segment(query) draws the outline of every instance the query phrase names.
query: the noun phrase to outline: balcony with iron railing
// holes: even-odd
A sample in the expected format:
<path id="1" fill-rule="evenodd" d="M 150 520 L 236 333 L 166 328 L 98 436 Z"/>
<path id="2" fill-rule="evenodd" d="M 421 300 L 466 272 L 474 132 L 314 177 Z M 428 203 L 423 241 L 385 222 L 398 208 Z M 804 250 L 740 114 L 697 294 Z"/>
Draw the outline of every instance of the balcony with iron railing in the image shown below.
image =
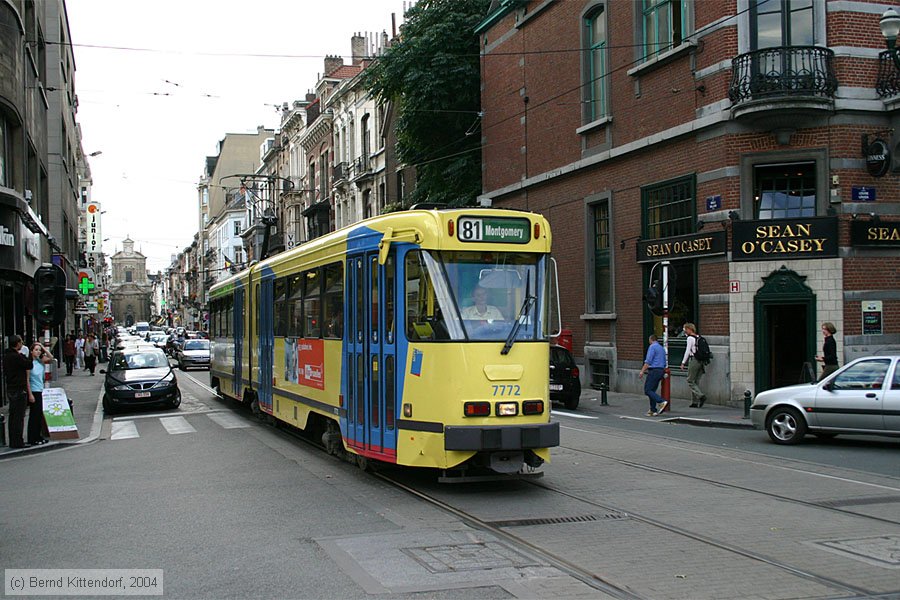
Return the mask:
<path id="1" fill-rule="evenodd" d="M 742 54 L 732 60 L 732 79 L 729 89 L 729 98 L 732 103 L 732 116 L 736 119 L 749 118 L 754 119 L 763 117 L 769 119 L 782 115 L 784 123 L 797 126 L 804 116 L 818 117 L 834 109 L 834 98 L 838 85 L 834 67 L 834 53 L 831 49 L 812 46 L 794 46 L 767 48 Z"/>
<path id="2" fill-rule="evenodd" d="M 895 96 L 900 95 L 900 72 L 892 59 L 890 51 L 886 50 L 879 54 L 878 60 L 879 64 L 878 73 L 875 87 L 878 94 L 883 100 Z"/>
<path id="3" fill-rule="evenodd" d="M 353 170 L 352 181 L 357 181 L 374 176 L 371 170 L 371 165 L 370 158 L 367 152 L 355 159 L 353 166 Z"/>
<path id="4" fill-rule="evenodd" d="M 348 164 L 345 162 L 339 162 L 333 166 L 333 176 L 332 180 L 335 185 L 347 179 L 348 171 Z"/>

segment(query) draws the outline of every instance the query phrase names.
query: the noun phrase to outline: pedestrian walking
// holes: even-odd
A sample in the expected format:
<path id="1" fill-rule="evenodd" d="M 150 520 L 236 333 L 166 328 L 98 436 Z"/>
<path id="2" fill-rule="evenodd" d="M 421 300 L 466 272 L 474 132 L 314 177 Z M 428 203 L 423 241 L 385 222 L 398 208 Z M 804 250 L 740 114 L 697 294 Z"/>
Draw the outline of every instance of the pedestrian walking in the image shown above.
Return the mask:
<path id="1" fill-rule="evenodd" d="M 83 334 L 79 329 L 75 342 L 76 354 L 76 360 L 75 369 L 86 369 L 84 358 L 84 350 L 83 352 L 85 342 Z"/>
<path id="2" fill-rule="evenodd" d="M 656 391 L 665 374 L 666 360 L 665 350 L 655 334 L 651 334 L 648 339 L 649 344 L 644 363 L 639 374 L 639 378 L 646 378 L 644 385 L 644 393 L 648 396 L 650 409 L 646 416 L 658 416 L 664 410 L 668 403 Z"/>
<path id="3" fill-rule="evenodd" d="M 92 333 L 89 333 L 85 339 L 83 349 L 85 365 L 85 368 L 90 371 L 90 375 L 94 377 L 98 355 L 99 357 L 99 344 Z"/>
<path id="4" fill-rule="evenodd" d="M 3 362 L 9 409 L 8 418 L 9 448 L 25 448 L 24 437 L 23 439 L 26 406 L 34 401 L 29 385 L 30 371 L 32 367 L 32 358 L 21 353 L 23 346 L 22 338 L 16 334 L 9 337 L 9 346 L 4 355 Z"/>
<path id="5" fill-rule="evenodd" d="M 832 322 L 824 322 L 821 329 L 824 337 L 823 350 L 823 355 L 815 357 L 817 361 L 823 363 L 823 370 L 818 380 L 821 381 L 838 369 L 838 363 L 836 342 L 833 336 L 836 332 L 836 328 Z"/>
<path id="6" fill-rule="evenodd" d="M 66 367 L 66 373 L 69 377 L 72 375 L 77 353 L 75 343 L 75 338 L 74 334 L 68 334 L 63 346 L 63 356 Z"/>
<path id="7" fill-rule="evenodd" d="M 687 337 L 687 344 L 681 365 L 683 371 L 686 367 L 688 372 L 687 381 L 688 386 L 691 392 L 691 402 L 690 407 L 695 408 L 702 408 L 707 398 L 699 386 L 700 380 L 705 372 L 705 363 L 697 356 L 699 335 L 695 324 L 689 322 L 684 324 L 683 329 Z"/>
<path id="8" fill-rule="evenodd" d="M 32 365 L 29 378 L 30 389 L 32 396 L 29 406 L 29 412 L 27 424 L 27 443 L 32 446 L 42 444 L 47 442 L 42 433 L 47 430 L 43 413 L 42 393 L 44 389 L 44 383 L 46 370 L 45 365 L 51 362 L 53 356 L 38 342 L 34 342 L 31 347 Z"/>
<path id="9" fill-rule="evenodd" d="M 100 363 L 106 363 L 108 360 L 108 352 L 109 338 L 105 329 L 101 334 L 100 343 Z"/>

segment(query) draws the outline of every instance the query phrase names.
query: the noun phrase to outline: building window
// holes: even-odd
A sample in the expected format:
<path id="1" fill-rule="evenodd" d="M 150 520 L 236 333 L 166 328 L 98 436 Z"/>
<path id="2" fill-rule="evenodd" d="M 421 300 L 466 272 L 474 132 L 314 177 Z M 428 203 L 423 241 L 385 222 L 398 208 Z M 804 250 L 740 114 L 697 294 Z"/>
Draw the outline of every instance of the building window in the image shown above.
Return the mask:
<path id="1" fill-rule="evenodd" d="M 11 178 L 9 175 L 9 165 L 11 164 L 10 139 L 10 134 L 8 124 L 5 118 L 0 115 L 0 186 L 7 187 L 11 187 Z"/>
<path id="2" fill-rule="evenodd" d="M 696 178 L 692 175 L 642 188 L 642 240 L 658 239 L 689 234 L 695 232 L 696 212 Z M 680 363 L 685 343 L 682 332 L 684 322 L 699 323 L 699 302 L 696 285 L 697 271 L 697 260 L 673 260 L 670 264 L 669 288 L 666 292 L 669 299 L 669 309 L 670 362 L 676 365 Z M 662 334 L 662 317 L 645 310 L 645 333 Z M 644 290 L 649 285 L 652 270 L 661 268 L 659 263 L 644 264 Z"/>
<path id="3" fill-rule="evenodd" d="M 234 221 L 233 224 L 233 232 L 234 236 L 238 236 L 240 235 L 242 231 L 241 222 L 239 221 Z"/>
<path id="4" fill-rule="evenodd" d="M 129 269 L 125 271 L 125 282 L 133 282 L 133 271 Z"/>
<path id="5" fill-rule="evenodd" d="M 750 0 L 751 50 L 778 47 L 801 46 L 812 46 L 815 42 L 814 13 L 814 0 Z"/>
<path id="6" fill-rule="evenodd" d="M 586 50 L 585 64 L 586 68 L 585 79 L 586 98 L 585 96 L 586 121 L 591 122 L 608 115 L 607 96 L 607 45 L 606 12 L 602 6 L 589 14 L 585 19 L 585 46 Z"/>
<path id="7" fill-rule="evenodd" d="M 815 162 L 800 162 L 774 165 L 756 165 L 753 172 L 754 190 L 754 217 L 758 219 L 776 219 L 809 217 L 817 215 L 816 174 Z"/>
<path id="8" fill-rule="evenodd" d="M 609 200 L 605 199 L 589 205 L 590 213 L 590 222 L 592 226 L 592 254 L 591 259 L 593 270 L 591 274 L 593 280 L 591 301 L 588 308 L 590 312 L 599 313 L 612 312 L 613 308 L 612 279 L 610 248 L 610 219 Z"/>
<path id="9" fill-rule="evenodd" d="M 687 0 L 642 0 L 643 40 L 644 58 L 647 59 L 676 46 L 680 45 L 686 36 L 687 13 L 688 5 Z"/>
<path id="10" fill-rule="evenodd" d="M 207 206 L 209 202 L 209 192 L 208 188 L 204 188 L 201 193 L 201 200 L 202 206 Z"/>

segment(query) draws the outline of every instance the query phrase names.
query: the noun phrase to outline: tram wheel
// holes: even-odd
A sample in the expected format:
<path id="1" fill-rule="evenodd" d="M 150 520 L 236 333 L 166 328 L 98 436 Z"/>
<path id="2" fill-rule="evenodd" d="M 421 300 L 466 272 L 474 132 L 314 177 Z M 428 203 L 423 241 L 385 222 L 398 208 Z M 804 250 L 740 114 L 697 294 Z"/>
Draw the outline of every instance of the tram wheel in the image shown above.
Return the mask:
<path id="1" fill-rule="evenodd" d="M 356 459 L 357 465 L 361 470 L 366 471 L 371 471 L 371 464 L 368 458 L 364 456 L 360 455 L 356 455 Z"/>

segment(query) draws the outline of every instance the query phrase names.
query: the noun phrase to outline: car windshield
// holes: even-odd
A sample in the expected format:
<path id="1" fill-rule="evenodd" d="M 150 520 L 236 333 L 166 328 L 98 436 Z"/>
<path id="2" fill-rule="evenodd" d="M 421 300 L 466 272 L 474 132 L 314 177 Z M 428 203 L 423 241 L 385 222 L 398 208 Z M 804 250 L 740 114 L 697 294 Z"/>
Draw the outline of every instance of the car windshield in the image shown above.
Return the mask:
<path id="1" fill-rule="evenodd" d="M 186 341 L 184 348 L 186 350 L 209 350 L 210 345 L 208 340 L 195 339 Z"/>
<path id="2" fill-rule="evenodd" d="M 571 355 L 566 349 L 559 347 L 550 347 L 551 355 L 551 363 L 565 367 L 571 367 L 576 366 Z"/>
<path id="3" fill-rule="evenodd" d="M 169 366 L 168 359 L 165 354 L 160 351 L 155 351 L 151 352 L 117 353 L 112 360 L 111 370 L 128 370 L 167 367 Z"/>

